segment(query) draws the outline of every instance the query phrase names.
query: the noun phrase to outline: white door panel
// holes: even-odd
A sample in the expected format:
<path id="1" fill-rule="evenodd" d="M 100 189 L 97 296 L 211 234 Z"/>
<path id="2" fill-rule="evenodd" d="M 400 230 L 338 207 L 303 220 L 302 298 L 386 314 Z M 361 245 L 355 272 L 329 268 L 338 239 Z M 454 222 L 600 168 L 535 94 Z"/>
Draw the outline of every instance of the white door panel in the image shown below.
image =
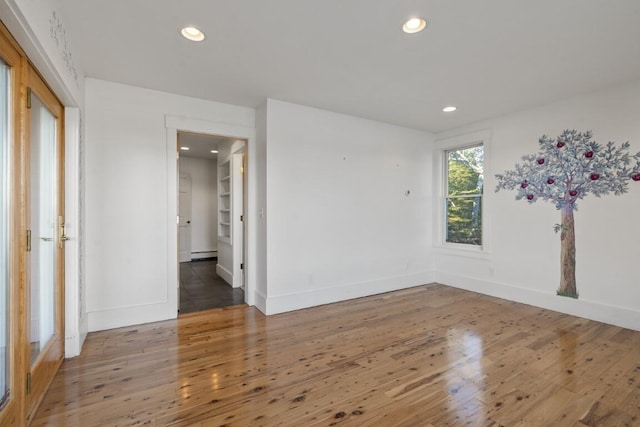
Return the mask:
<path id="1" fill-rule="evenodd" d="M 180 174 L 179 181 L 179 262 L 191 262 L 191 180 L 189 175 L 184 174 Z"/>

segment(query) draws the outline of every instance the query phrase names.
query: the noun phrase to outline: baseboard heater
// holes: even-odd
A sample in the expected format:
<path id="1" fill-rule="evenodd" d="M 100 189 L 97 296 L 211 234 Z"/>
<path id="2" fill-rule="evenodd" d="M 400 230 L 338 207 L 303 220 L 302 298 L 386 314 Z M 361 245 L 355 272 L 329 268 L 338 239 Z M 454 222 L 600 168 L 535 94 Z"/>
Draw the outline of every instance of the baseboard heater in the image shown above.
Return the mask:
<path id="1" fill-rule="evenodd" d="M 217 249 L 212 251 L 199 251 L 193 252 L 191 253 L 191 257 L 192 259 L 211 258 L 217 258 L 217 253 L 218 253 Z"/>

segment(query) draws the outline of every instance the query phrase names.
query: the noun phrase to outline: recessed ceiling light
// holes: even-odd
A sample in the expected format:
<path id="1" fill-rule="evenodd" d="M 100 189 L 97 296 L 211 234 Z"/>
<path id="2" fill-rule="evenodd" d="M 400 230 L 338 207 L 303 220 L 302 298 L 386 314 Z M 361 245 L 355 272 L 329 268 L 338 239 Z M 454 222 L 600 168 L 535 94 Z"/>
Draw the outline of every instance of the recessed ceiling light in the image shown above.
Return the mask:
<path id="1" fill-rule="evenodd" d="M 204 40 L 205 36 L 204 33 L 197 28 L 195 27 L 185 27 L 180 30 L 182 31 L 181 32 L 182 36 L 192 41 L 200 41 Z"/>
<path id="2" fill-rule="evenodd" d="M 218 152 L 218 150 L 211 150 L 210 152 L 214 154 L 217 154 Z"/>
<path id="3" fill-rule="evenodd" d="M 180 149 L 186 151 L 190 150 L 189 149 L 189 147 L 185 146 L 181 146 Z"/>
<path id="4" fill-rule="evenodd" d="M 442 109 L 443 112 L 452 112 L 457 110 L 457 107 L 453 106 L 447 106 Z"/>
<path id="5" fill-rule="evenodd" d="M 416 33 L 422 31 L 426 27 L 427 23 L 425 19 L 421 18 L 411 18 L 405 22 L 402 28 L 404 32 L 409 34 Z"/>

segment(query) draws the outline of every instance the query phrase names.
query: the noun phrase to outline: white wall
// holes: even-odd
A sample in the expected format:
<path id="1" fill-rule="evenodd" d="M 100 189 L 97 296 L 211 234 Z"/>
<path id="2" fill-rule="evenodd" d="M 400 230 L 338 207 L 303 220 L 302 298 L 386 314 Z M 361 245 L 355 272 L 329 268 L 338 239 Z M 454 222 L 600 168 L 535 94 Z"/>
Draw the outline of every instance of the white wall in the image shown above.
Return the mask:
<path id="1" fill-rule="evenodd" d="M 257 218 L 255 230 L 259 244 L 256 248 L 255 269 L 257 277 L 255 283 L 255 287 L 256 305 L 262 312 L 266 312 L 267 280 L 267 213 L 266 209 L 267 201 L 267 179 L 266 175 L 267 167 L 266 159 L 267 147 L 267 103 L 266 101 L 256 109 L 256 119 L 255 158 L 250 157 L 249 162 L 254 161 L 256 165 L 255 169 L 248 171 L 255 173 L 257 182 L 259 187 L 257 204 L 259 207 L 257 212 L 255 212 Z"/>
<path id="2" fill-rule="evenodd" d="M 432 280 L 431 220 L 432 134 L 269 99 L 266 108 L 266 153 L 267 233 L 267 280 L 265 310 L 269 314 L 337 301 L 427 283 Z M 259 140 L 265 137 L 265 131 L 259 127 Z"/>
<path id="3" fill-rule="evenodd" d="M 515 199 L 515 192 L 503 191 L 494 194 L 496 183 L 494 175 L 513 168 L 522 155 L 538 152 L 538 137 L 544 134 L 555 136 L 565 129 L 592 130 L 597 141 L 604 143 L 610 140 L 618 142 L 630 141 L 633 153 L 640 151 L 640 82 L 633 84 L 575 98 L 480 123 L 437 136 L 439 140 L 484 129 L 491 133 L 490 169 L 485 176 L 485 220 L 490 226 L 490 251 L 478 254 L 436 248 L 435 257 L 435 277 L 438 282 L 640 330 L 640 289 L 638 285 L 637 246 L 640 239 L 640 230 L 637 213 L 640 209 L 640 183 L 630 182 L 630 192 L 621 196 L 588 197 L 578 203 L 578 210 L 575 214 L 576 238 L 576 272 L 579 300 L 556 296 L 560 274 L 560 242 L 552 227 L 560 221 L 560 214 L 551 203 L 538 202 L 532 205 Z"/>
<path id="4" fill-rule="evenodd" d="M 94 79 L 86 79 L 86 245 L 87 308 L 90 331 L 173 318 L 177 316 L 177 255 L 176 238 L 177 228 L 167 226 L 168 211 L 175 211 L 177 197 L 169 199 L 169 190 L 176 187 L 176 182 L 170 182 L 168 176 L 176 176 L 177 160 L 170 158 L 176 148 L 167 146 L 166 116 L 188 118 L 193 122 L 204 124 L 212 122 L 225 123 L 227 127 L 254 127 L 254 110 L 250 109 L 128 86 Z"/>
<path id="5" fill-rule="evenodd" d="M 191 253 L 192 259 L 214 256 L 217 248 L 218 193 L 217 186 L 217 160 L 194 158 L 181 156 L 179 160 L 179 172 L 189 175 L 191 182 Z"/>
<path id="6" fill-rule="evenodd" d="M 47 83 L 66 106 L 81 107 L 83 102 L 84 78 L 82 67 L 78 62 L 78 57 L 74 53 L 74 41 L 65 26 L 64 18 L 58 0 L 0 0 L 0 18 L 5 24 L 26 53 L 31 61 L 42 75 Z"/>
<path id="7" fill-rule="evenodd" d="M 640 232 L 633 218 L 639 207 L 640 186 L 631 182 L 630 194 L 582 201 L 576 219 L 579 301 L 555 296 L 559 278 L 559 242 L 551 227 L 560 220 L 553 205 L 517 203 L 510 192 L 493 193 L 495 173 L 512 168 L 522 154 L 537 151 L 537 138 L 544 133 L 557 134 L 566 128 L 591 129 L 598 140 L 631 141 L 634 151 L 640 151 L 640 127 L 634 119 L 640 115 L 640 83 L 548 105 L 438 135 L 439 140 L 485 130 L 490 136 L 489 169 L 486 175 L 486 222 L 491 230 L 487 252 L 475 253 L 442 248 L 433 238 L 433 223 L 440 206 L 435 197 L 433 139 L 432 134 L 269 99 L 257 111 L 87 79 L 87 303 L 91 330 L 158 320 L 176 316 L 169 274 L 157 266 L 169 264 L 166 221 L 167 189 L 167 150 L 163 117 L 168 114 L 193 117 L 246 126 L 257 124 L 255 144 L 249 143 L 250 180 L 255 195 L 250 208 L 252 229 L 257 238 L 250 246 L 258 308 L 270 314 L 437 281 L 506 298 L 639 329 L 640 295 L 632 255 Z"/>

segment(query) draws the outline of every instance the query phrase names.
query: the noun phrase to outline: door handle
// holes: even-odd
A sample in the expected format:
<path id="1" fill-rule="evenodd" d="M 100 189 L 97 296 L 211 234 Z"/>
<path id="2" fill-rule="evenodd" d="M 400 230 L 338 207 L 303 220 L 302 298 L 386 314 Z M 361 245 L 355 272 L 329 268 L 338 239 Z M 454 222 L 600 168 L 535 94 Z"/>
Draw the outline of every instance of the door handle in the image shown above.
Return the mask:
<path id="1" fill-rule="evenodd" d="M 64 244 L 65 240 L 66 241 L 71 239 L 66 235 L 66 226 L 63 221 L 63 217 L 59 215 L 59 225 L 60 223 L 59 230 L 59 235 L 58 244 L 59 248 L 63 248 Z"/>
<path id="2" fill-rule="evenodd" d="M 46 241 L 53 241 L 54 239 L 50 237 L 41 237 L 41 240 Z"/>

